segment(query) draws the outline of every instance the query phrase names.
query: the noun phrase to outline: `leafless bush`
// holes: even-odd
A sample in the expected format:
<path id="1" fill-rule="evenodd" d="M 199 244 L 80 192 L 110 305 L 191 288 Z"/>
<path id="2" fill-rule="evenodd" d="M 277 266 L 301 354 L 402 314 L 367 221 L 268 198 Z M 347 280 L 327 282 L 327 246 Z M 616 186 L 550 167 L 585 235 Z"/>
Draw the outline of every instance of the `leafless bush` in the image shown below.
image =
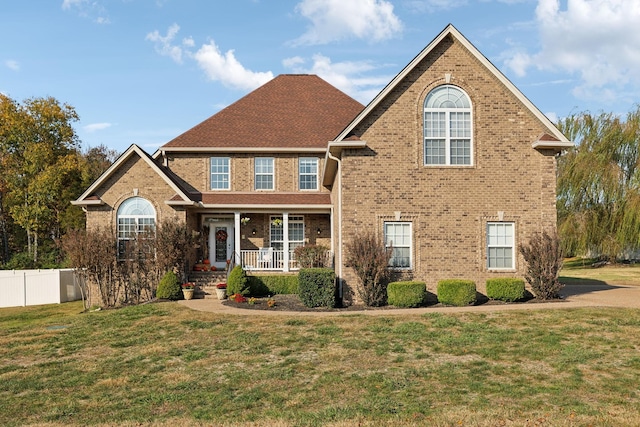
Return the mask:
<path id="1" fill-rule="evenodd" d="M 122 287 L 121 282 L 118 278 L 117 259 L 117 249 L 114 233 L 106 229 L 99 228 L 91 231 L 77 230 L 69 232 L 63 237 L 62 246 L 71 266 L 75 270 L 76 276 L 83 287 L 84 295 L 86 295 L 85 308 L 91 303 L 91 292 L 88 283 L 95 283 L 100 293 L 101 300 L 106 307 L 113 307 L 118 303 Z"/>
<path id="2" fill-rule="evenodd" d="M 559 239 L 557 233 L 550 234 L 545 231 L 541 234 L 535 232 L 531 237 L 527 246 L 521 244 L 518 249 L 527 262 L 527 270 L 525 277 L 537 298 L 545 300 L 559 297 L 559 292 L 563 285 L 558 281 L 559 272 L 562 267 L 563 257 Z"/>
<path id="3" fill-rule="evenodd" d="M 389 262 L 392 252 L 386 248 L 383 241 L 374 233 L 370 232 L 357 236 L 350 241 L 346 246 L 346 265 L 353 268 L 358 278 L 357 289 L 359 294 L 365 305 L 370 306 L 381 306 L 387 304 L 387 294 L 386 289 L 390 275 L 388 267 Z"/>

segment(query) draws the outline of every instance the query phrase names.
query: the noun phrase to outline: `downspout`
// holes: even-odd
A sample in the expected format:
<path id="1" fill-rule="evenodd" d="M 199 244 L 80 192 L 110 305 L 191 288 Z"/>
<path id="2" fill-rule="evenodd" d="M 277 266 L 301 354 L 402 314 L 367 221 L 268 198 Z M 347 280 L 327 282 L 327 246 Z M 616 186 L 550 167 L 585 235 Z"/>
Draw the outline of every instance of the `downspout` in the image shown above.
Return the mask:
<path id="1" fill-rule="evenodd" d="M 337 272 L 339 296 L 342 300 L 343 296 L 343 276 L 342 241 L 342 190 L 341 167 L 341 159 L 332 155 L 329 149 L 327 152 L 328 158 L 337 162 L 338 166 L 337 176 L 338 182 L 338 221 L 337 220 L 338 232 L 337 254 L 336 258 L 338 261 Z"/>

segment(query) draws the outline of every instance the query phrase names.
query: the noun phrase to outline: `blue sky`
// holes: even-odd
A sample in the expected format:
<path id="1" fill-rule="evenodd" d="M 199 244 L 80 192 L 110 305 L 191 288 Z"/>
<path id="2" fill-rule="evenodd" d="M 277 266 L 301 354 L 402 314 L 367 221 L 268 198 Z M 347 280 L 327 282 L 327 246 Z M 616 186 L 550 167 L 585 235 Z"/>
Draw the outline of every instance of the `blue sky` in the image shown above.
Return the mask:
<path id="1" fill-rule="evenodd" d="M 3 2 L 0 18 L 0 91 L 20 103 L 27 98 L 51 96 L 74 107 L 82 119 L 75 125 L 84 148 L 104 144 L 121 152 L 134 142 L 150 152 L 230 104 L 279 73 L 315 73 L 365 104 L 451 22 L 549 118 L 563 117 L 581 111 L 626 113 L 637 106 L 640 90 L 640 0 L 187 0 L 13 0 Z"/>

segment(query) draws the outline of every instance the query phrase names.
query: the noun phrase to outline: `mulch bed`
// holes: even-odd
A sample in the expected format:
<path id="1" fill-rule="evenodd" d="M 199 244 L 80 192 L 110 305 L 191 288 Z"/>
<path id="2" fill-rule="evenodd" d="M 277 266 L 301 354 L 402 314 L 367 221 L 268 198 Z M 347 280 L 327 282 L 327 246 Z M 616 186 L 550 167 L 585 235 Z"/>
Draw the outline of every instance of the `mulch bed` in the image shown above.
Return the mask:
<path id="1" fill-rule="evenodd" d="M 229 299 L 222 301 L 222 305 L 249 310 L 262 310 L 277 311 L 300 312 L 352 312 L 376 310 L 395 310 L 399 308 L 393 306 L 373 307 L 366 307 L 361 304 L 357 304 L 344 307 L 329 308 L 323 307 L 314 308 L 306 307 L 301 301 L 297 295 L 275 295 L 271 297 L 277 303 L 272 307 L 268 306 L 267 302 L 270 298 L 255 298 L 253 303 L 243 302 L 239 303 Z M 527 292 L 525 298 L 519 301 L 508 303 L 500 301 L 490 300 L 482 294 L 478 294 L 477 301 L 475 306 L 484 305 L 507 305 L 532 304 L 544 302 L 559 302 L 563 300 L 561 299 L 543 301 L 534 298 L 533 295 Z M 433 294 L 428 294 L 427 303 L 421 307 L 446 307 L 439 303 Z"/>

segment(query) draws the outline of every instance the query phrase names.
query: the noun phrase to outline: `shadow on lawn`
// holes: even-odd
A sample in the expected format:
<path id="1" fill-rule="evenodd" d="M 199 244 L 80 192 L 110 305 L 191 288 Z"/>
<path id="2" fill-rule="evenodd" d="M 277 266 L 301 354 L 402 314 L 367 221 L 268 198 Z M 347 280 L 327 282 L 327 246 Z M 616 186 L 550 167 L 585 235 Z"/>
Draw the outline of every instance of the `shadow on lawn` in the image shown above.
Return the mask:
<path id="1" fill-rule="evenodd" d="M 567 277 L 561 276 L 559 279 L 561 283 L 565 285 L 560 292 L 563 297 L 567 297 L 587 294 L 593 292 L 618 289 L 621 287 L 619 286 L 611 285 L 601 280 Z"/>

